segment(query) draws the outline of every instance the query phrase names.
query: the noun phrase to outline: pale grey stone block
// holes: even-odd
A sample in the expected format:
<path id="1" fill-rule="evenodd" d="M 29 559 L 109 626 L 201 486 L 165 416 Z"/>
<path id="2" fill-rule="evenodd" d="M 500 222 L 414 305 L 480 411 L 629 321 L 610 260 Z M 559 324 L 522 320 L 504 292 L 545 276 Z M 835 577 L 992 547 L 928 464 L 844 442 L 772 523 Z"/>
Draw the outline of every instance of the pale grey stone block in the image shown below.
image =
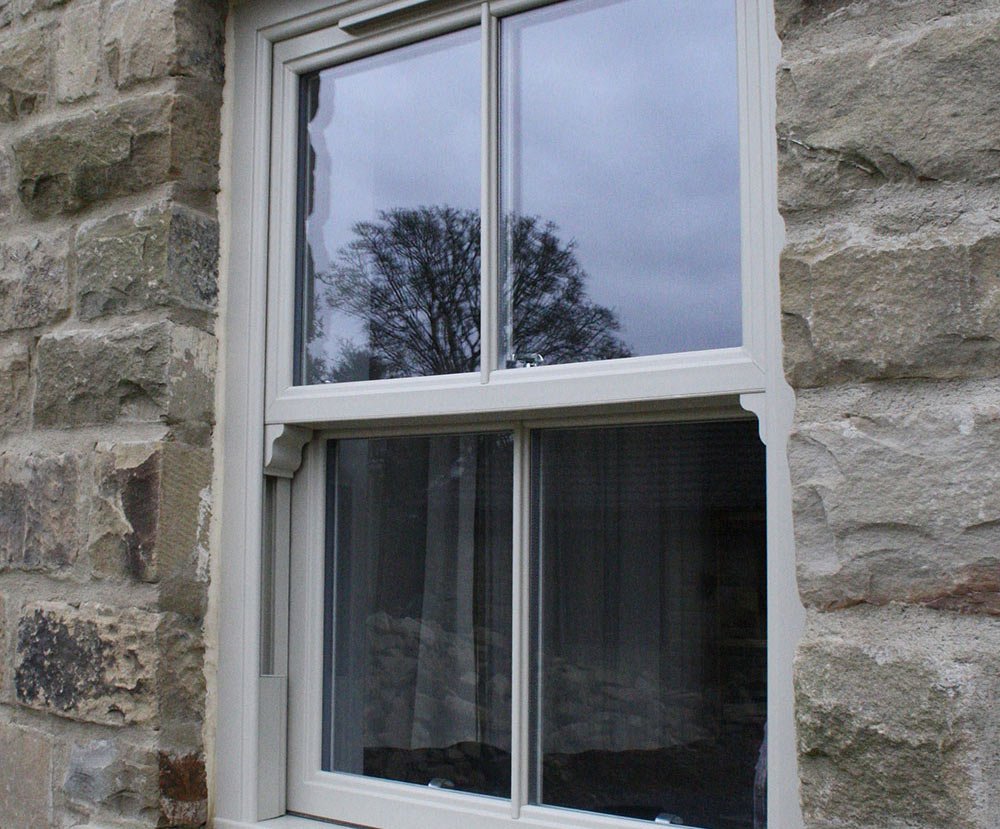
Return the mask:
<path id="1" fill-rule="evenodd" d="M 10 451 L 0 453 L 0 569 L 11 568 L 26 570 L 55 570 L 71 564 L 78 556 L 83 516 L 80 503 L 81 489 L 84 485 L 82 459 L 70 452 L 57 453 L 37 450 L 28 452 Z"/>
<path id="2" fill-rule="evenodd" d="M 8 829 L 50 829 L 51 793 L 51 739 L 39 732 L 0 722 L 0 825 Z"/>
<path id="3" fill-rule="evenodd" d="M 782 302 L 786 371 L 793 386 L 804 387 L 849 381 L 904 377 L 993 377 L 1000 372 L 1000 217 L 977 238 L 922 239 L 892 236 L 824 248 L 821 243 L 787 248 L 782 257 Z"/>
<path id="4" fill-rule="evenodd" d="M 214 311 L 218 287 L 218 225 L 215 220 L 167 203 L 158 203 L 134 212 L 84 224 L 76 236 L 77 313 L 84 320 L 159 307 L 173 307 L 205 312 Z"/>
<path id="5" fill-rule="evenodd" d="M 827 607 L 866 602 L 906 601 L 967 611 L 1000 613 L 1000 466 L 992 461 L 1000 455 L 1000 383 L 984 382 L 865 385 L 800 393 L 788 454 L 793 486 L 795 535 L 800 592 L 807 605 Z"/>
<path id="6" fill-rule="evenodd" d="M 20 136 L 13 144 L 13 153 L 20 170 L 18 193 L 26 209 L 37 218 L 78 210 L 96 201 L 137 193 L 159 184 L 176 181 L 196 190 L 214 191 L 217 186 L 219 91 L 184 83 L 169 91 L 150 93 L 123 101 L 103 109 L 43 124 Z"/>
<path id="7" fill-rule="evenodd" d="M 93 824 L 99 825 L 109 819 L 141 820 L 157 813 L 159 804 L 157 751 L 108 738 L 99 738 L 90 740 L 76 739 L 59 748 L 54 754 L 55 777 L 62 782 L 56 795 L 56 806 L 65 805 L 75 814 L 85 813 Z"/>
<path id="8" fill-rule="evenodd" d="M 18 340 L 0 343 L 0 435 L 25 429 L 30 416 L 30 403 L 31 381 L 28 346 Z"/>
<path id="9" fill-rule="evenodd" d="M 98 92 L 98 82 L 100 70 L 100 38 L 101 10 L 99 0 L 84 0 L 70 5 L 63 14 L 60 21 L 55 58 L 55 86 L 56 98 L 61 102 L 71 102 L 93 96 Z"/>
<path id="10" fill-rule="evenodd" d="M 68 315 L 71 302 L 68 260 L 69 244 L 64 236 L 49 237 L 29 236 L 21 239 L 16 238 L 0 239 L 0 331 L 27 329 L 61 320 Z"/>
<path id="11" fill-rule="evenodd" d="M 803 809 L 807 827 L 866 829 L 993 829 L 1000 824 L 1000 756 L 995 749 L 1000 732 L 1000 709 L 995 705 L 1000 691 L 1000 620 L 915 608 L 892 607 L 880 608 L 860 607 L 833 613 L 809 613 L 806 635 L 799 647 L 796 665 L 796 709 Z"/>
<path id="12" fill-rule="evenodd" d="M 36 425 L 66 427 L 115 422 L 161 422 L 189 427 L 198 443 L 205 440 L 212 421 L 216 342 L 210 334 L 166 321 L 150 323 L 135 323 L 112 328 L 58 331 L 42 337 L 38 346 L 34 415 Z"/>
<path id="13" fill-rule="evenodd" d="M 1000 129 L 1000 110 L 993 104 L 1000 94 L 1000 77 L 994 70 L 1000 59 L 1000 18 L 995 7 L 991 16 L 961 15 L 948 22 L 918 27 L 912 36 L 854 44 L 850 38 L 833 40 L 827 47 L 793 55 L 778 73 L 778 135 L 782 156 L 780 191 L 783 211 L 823 210 L 850 199 L 854 192 L 889 181 L 996 181 L 1000 168 L 996 137 Z"/>
<path id="14" fill-rule="evenodd" d="M 49 32 L 42 28 L 33 28 L 14 35 L 6 35 L 0 46 L 0 121 L 13 121 L 32 114 L 46 99 L 50 93 L 51 81 Z"/>

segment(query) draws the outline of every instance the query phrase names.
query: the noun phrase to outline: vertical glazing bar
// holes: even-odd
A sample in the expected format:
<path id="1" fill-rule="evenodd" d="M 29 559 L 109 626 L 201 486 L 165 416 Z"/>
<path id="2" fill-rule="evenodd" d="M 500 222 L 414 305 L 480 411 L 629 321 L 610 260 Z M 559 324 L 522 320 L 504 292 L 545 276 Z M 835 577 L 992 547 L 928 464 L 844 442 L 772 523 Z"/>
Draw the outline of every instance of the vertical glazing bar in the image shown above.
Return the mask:
<path id="1" fill-rule="evenodd" d="M 497 121 L 498 101 L 498 52 L 497 19 L 490 13 L 489 2 L 483 2 L 481 14 L 482 105 L 481 120 L 481 313 L 480 336 L 481 380 L 485 384 L 497 363 L 498 221 L 498 125 Z"/>
<path id="2" fill-rule="evenodd" d="M 511 798 L 512 818 L 517 819 L 529 796 L 528 786 L 530 741 L 529 736 L 529 676 L 530 664 L 528 647 L 530 610 L 530 551 L 528 527 L 529 517 L 529 491 L 528 431 L 520 424 L 514 431 L 514 450 L 513 546 L 512 671 L 512 689 Z"/>

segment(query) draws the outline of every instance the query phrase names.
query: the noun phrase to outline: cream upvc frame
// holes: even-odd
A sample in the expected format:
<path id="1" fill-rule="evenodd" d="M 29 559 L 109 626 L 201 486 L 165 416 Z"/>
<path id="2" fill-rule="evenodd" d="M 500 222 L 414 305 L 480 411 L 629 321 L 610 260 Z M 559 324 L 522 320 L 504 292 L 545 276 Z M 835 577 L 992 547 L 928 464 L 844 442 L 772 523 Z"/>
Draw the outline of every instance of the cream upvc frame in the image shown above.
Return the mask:
<path id="1" fill-rule="evenodd" d="M 573 423 L 683 418 L 685 410 L 731 414 L 735 401 L 757 416 L 767 455 L 768 519 L 768 661 L 769 826 L 800 828 L 792 691 L 792 661 L 803 618 L 795 579 L 786 448 L 794 401 L 782 374 L 777 264 L 784 231 L 777 212 L 773 78 L 779 54 L 771 0 L 736 0 L 739 54 L 743 347 L 534 369 L 492 370 L 495 354 L 487 350 L 497 323 L 488 290 L 496 285 L 497 81 L 494 69 L 498 18 L 552 0 L 457 0 L 417 23 L 395 24 L 427 4 L 425 0 L 246 0 L 233 8 L 226 131 L 232 150 L 225 199 L 231 214 L 225 317 L 221 524 L 222 528 L 215 823 L 220 829 L 316 829 L 318 822 L 285 814 L 287 790 L 300 810 L 319 797 L 338 817 L 389 829 L 419 827 L 629 827 L 636 821 L 526 805 L 527 780 L 514 781 L 511 802 L 321 772 L 295 717 L 287 734 L 289 696 L 315 714 L 307 683 L 288 683 L 291 665 L 305 666 L 309 631 L 300 629 L 309 612 L 288 612 L 288 607 L 316 607 L 303 550 L 322 548 L 318 503 L 322 495 L 322 436 L 495 428 L 521 430 L 571 415 Z M 323 386 L 293 386 L 291 377 L 297 80 L 300 73 L 469 25 L 480 24 L 484 45 L 483 148 L 483 371 L 477 375 L 414 378 Z M 274 545 L 276 647 L 271 675 L 259 675 L 263 476 L 272 476 L 277 513 Z M 389 24 L 378 33 L 360 38 L 352 33 L 373 19 Z M 520 439 L 515 474 L 521 475 L 525 441 Z M 515 707 L 515 747 L 524 743 Z M 291 622 L 291 651 L 282 635 Z M 527 589 L 523 567 L 514 581 Z"/>

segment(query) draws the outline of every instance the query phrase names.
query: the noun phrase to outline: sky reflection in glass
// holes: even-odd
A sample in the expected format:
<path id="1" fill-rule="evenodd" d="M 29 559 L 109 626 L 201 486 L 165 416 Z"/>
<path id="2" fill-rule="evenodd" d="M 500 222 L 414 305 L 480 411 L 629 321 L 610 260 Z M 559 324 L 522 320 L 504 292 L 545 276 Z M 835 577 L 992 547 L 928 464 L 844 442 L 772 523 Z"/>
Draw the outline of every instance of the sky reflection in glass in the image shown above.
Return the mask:
<path id="1" fill-rule="evenodd" d="M 500 367 L 540 362 L 560 363 L 737 346 L 741 338 L 740 234 L 735 16 L 734 0 L 571 0 L 501 20 L 501 207 L 505 220 L 501 257 Z M 304 147 L 300 308 L 298 335 L 299 382 L 317 383 L 477 371 L 479 366 L 480 32 L 476 27 L 321 71 L 304 79 L 303 113 Z"/>
<path id="2" fill-rule="evenodd" d="M 566 243 L 572 242 L 591 302 L 612 310 L 621 324 L 617 335 L 631 355 L 642 355 L 734 346 L 741 344 L 739 174 L 735 6 L 732 0 L 576 0 L 504 19 L 501 30 L 502 68 L 503 201 L 505 214 L 537 216 L 556 225 L 556 234 Z M 535 351 L 531 343 L 517 343 L 518 313 L 515 307 L 512 337 L 511 351 Z"/>

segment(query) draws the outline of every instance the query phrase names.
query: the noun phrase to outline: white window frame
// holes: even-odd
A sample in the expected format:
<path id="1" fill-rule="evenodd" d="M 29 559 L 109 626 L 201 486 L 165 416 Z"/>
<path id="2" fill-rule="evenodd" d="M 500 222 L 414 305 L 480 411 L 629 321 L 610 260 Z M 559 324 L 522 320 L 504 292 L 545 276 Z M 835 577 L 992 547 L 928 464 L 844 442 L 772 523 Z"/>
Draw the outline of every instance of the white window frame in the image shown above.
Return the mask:
<path id="1" fill-rule="evenodd" d="M 316 666 L 308 658 L 319 634 L 304 621 L 322 605 L 321 584 L 305 551 L 322 549 L 325 437 L 507 427 L 516 430 L 556 423 L 572 409 L 572 423 L 619 421 L 731 414 L 737 403 L 757 416 L 767 456 L 768 620 L 768 825 L 783 829 L 803 826 L 799 807 L 791 665 L 804 620 L 795 578 L 786 446 L 794 402 L 782 372 L 777 270 L 784 229 L 777 211 L 774 83 L 779 49 L 771 0 L 737 0 L 739 63 L 743 346 L 736 348 L 524 369 L 492 369 L 496 310 L 489 289 L 497 284 L 496 197 L 497 125 L 495 61 L 498 18 L 551 0 L 467 0 L 415 25 L 357 39 L 353 33 L 364 18 L 424 5 L 424 0 L 248 0 L 235 6 L 231 18 L 225 122 L 223 218 L 227 230 L 223 355 L 220 602 L 215 825 L 224 829 L 264 826 L 285 829 L 314 829 L 323 823 L 284 814 L 289 788 L 300 811 L 326 811 L 335 802 L 337 819 L 387 829 L 416 827 L 634 827 L 644 822 L 526 804 L 527 782 L 514 780 L 510 802 L 322 771 L 301 717 L 288 718 L 289 707 L 318 713 Z M 479 375 L 458 375 L 295 387 L 292 376 L 295 216 L 297 177 L 298 75 L 313 70 L 479 22 L 484 42 L 483 148 L 483 369 Z M 260 671 L 261 627 L 262 506 L 265 474 L 270 475 L 274 504 L 275 663 L 266 677 Z M 522 472 L 524 439 L 518 441 L 515 475 Z"/>

